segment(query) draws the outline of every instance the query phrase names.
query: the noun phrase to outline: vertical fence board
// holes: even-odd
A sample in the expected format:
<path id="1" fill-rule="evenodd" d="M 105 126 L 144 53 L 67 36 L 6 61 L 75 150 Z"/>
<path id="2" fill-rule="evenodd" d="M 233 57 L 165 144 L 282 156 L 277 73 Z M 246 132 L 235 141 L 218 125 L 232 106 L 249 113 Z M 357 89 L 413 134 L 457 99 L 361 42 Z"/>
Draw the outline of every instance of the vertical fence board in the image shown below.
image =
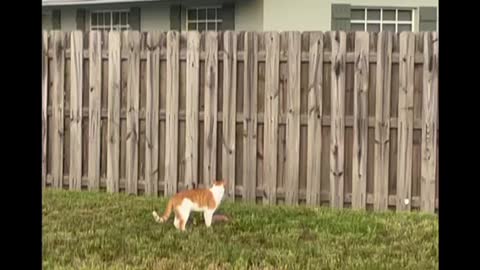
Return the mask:
<path id="1" fill-rule="evenodd" d="M 280 35 L 276 32 L 268 32 L 265 36 L 266 58 L 265 98 L 265 111 L 264 124 L 265 122 L 264 141 L 264 181 L 265 185 L 264 192 L 264 198 L 263 202 L 267 204 L 276 204 L 276 198 L 277 164 L 277 154 L 278 124 L 279 102 L 279 75 L 280 41 Z"/>
<path id="2" fill-rule="evenodd" d="M 286 146 L 286 161 L 285 202 L 288 204 L 298 204 L 298 194 L 300 174 L 299 168 L 300 150 L 300 98 L 301 44 L 301 36 L 300 32 L 288 32 L 287 38 L 288 46 L 288 52 L 287 56 L 288 68 L 287 92 L 286 95 L 287 99 Z"/>
<path id="3" fill-rule="evenodd" d="M 436 33 L 425 32 L 423 37 L 424 39 L 424 54 L 423 77 L 422 131 L 421 162 L 421 201 L 420 210 L 433 213 L 435 209 L 435 176 L 437 164 L 436 161 L 437 143 L 438 115 L 438 38 Z"/>
<path id="4" fill-rule="evenodd" d="M 48 41 L 49 35 L 47 31 L 43 31 L 42 34 L 42 188 L 46 188 L 47 168 L 47 155 L 48 119 L 47 111 L 48 99 L 48 86 L 49 82 L 48 77 L 49 72 L 48 67 L 49 58 L 48 57 Z"/>
<path id="5" fill-rule="evenodd" d="M 187 189 L 198 184 L 198 161 L 199 155 L 198 150 L 199 136 L 199 78 L 200 72 L 199 68 L 200 62 L 200 32 L 188 32 L 187 39 L 186 79 L 186 83 L 187 87 L 186 91 L 186 138 L 185 167 L 185 185 Z"/>
<path id="6" fill-rule="evenodd" d="M 88 177 L 89 179 L 88 190 L 98 190 L 100 186 L 100 160 L 101 150 L 100 145 L 101 139 L 100 135 L 101 127 L 101 99 L 102 77 L 101 41 L 102 37 L 101 32 L 97 31 L 91 31 L 89 38 L 89 105 L 88 150 Z"/>
<path id="7" fill-rule="evenodd" d="M 140 102 L 140 33 L 137 31 L 129 31 L 127 34 L 127 40 L 128 44 L 125 44 L 128 51 L 127 94 L 127 120 L 126 124 L 127 128 L 126 133 L 126 193 L 131 194 L 137 194 L 138 176 L 139 136 L 139 120 L 138 118 Z"/>
<path id="8" fill-rule="evenodd" d="M 332 32 L 331 40 L 332 48 L 331 60 L 332 64 L 331 75 L 331 125 L 330 148 L 330 205 L 334 208 L 342 208 L 344 202 L 343 198 L 344 180 L 344 157 L 345 109 L 345 80 L 346 58 L 346 33 L 342 32 Z"/>
<path id="9" fill-rule="evenodd" d="M 52 31 L 53 47 L 52 69 L 53 75 L 52 102 L 52 156 L 51 158 L 52 166 L 53 187 L 58 188 L 62 188 L 63 176 L 63 150 L 64 128 L 64 88 L 65 66 L 65 34 L 60 31 Z"/>
<path id="10" fill-rule="evenodd" d="M 257 52 L 258 40 L 257 33 L 253 32 L 248 32 L 245 34 L 244 45 L 244 93 L 243 128 L 243 180 L 244 192 L 243 196 L 244 200 L 253 202 L 255 201 L 256 181 L 256 153 L 257 141 L 256 137 L 257 129 L 257 119 L 256 115 L 257 105 L 257 87 L 258 73 Z"/>
<path id="11" fill-rule="evenodd" d="M 168 196 L 175 194 L 177 191 L 178 172 L 177 168 L 178 162 L 178 121 L 179 99 L 179 55 L 180 33 L 173 31 L 169 31 L 167 34 L 167 60 L 166 75 L 167 83 L 166 92 L 166 140 L 165 147 L 166 151 L 165 158 L 165 195 Z"/>
<path id="12" fill-rule="evenodd" d="M 153 196 L 158 196 L 159 166 L 159 126 L 160 94 L 160 65 L 160 42 L 164 37 L 163 33 L 157 32 L 149 32 L 147 38 L 147 54 L 146 77 L 146 132 L 145 141 L 146 145 L 145 162 L 145 194 Z"/>
<path id="13" fill-rule="evenodd" d="M 107 192 L 119 192 L 119 182 L 120 164 L 119 160 L 120 154 L 120 87 L 121 79 L 120 75 L 121 45 L 121 32 L 111 31 L 108 37 L 109 62 L 108 65 L 108 114 L 107 137 Z"/>
<path id="14" fill-rule="evenodd" d="M 71 56 L 70 65 L 70 72 L 71 76 L 70 81 L 71 85 L 70 96 L 70 154 L 69 187 L 70 190 L 81 190 L 82 164 L 82 112 L 83 102 L 82 98 L 83 82 L 83 33 L 80 31 L 75 31 L 71 33 L 71 47 L 70 52 Z"/>
<path id="15" fill-rule="evenodd" d="M 404 32 L 400 34 L 399 77 L 399 94 L 398 117 L 398 157 L 396 205 L 397 211 L 410 210 L 411 206 L 412 170 L 413 124 L 413 103 L 414 81 L 414 66 L 415 44 L 415 37 L 413 33 Z"/>
<path id="16" fill-rule="evenodd" d="M 353 139 L 352 190 L 352 208 L 357 209 L 363 209 L 366 207 L 367 189 L 367 171 L 368 115 L 368 100 L 369 78 L 369 34 L 366 32 L 357 32 L 355 38 L 355 64 L 354 87 L 354 116 Z"/>
<path id="17" fill-rule="evenodd" d="M 227 182 L 227 194 L 233 201 L 235 197 L 235 138 L 236 116 L 236 88 L 237 74 L 237 33 L 230 31 L 226 31 L 224 35 L 224 46 L 223 69 L 223 116 L 222 129 L 223 127 L 222 156 L 223 160 L 222 165 L 222 173 L 223 177 Z"/>
<path id="18" fill-rule="evenodd" d="M 320 197 L 321 187 L 321 169 L 323 164 L 321 163 L 322 143 L 322 127 L 323 113 L 322 109 L 323 93 L 323 32 L 312 32 L 310 35 L 309 62 L 308 97 L 308 132 L 307 155 L 307 174 L 306 203 L 309 205 L 320 205 L 321 195 Z"/>
<path id="19" fill-rule="evenodd" d="M 217 55 L 218 45 L 218 41 L 217 33 L 212 31 L 206 32 L 205 41 L 205 49 L 206 53 L 205 60 L 205 109 L 204 113 L 205 117 L 204 124 L 205 122 L 204 129 L 205 134 L 204 139 L 204 182 L 205 186 L 209 186 L 216 179 L 216 158 L 217 118 L 218 82 L 218 59 Z"/>
<path id="20" fill-rule="evenodd" d="M 388 184 L 390 136 L 390 106 L 391 84 L 392 54 L 392 33 L 388 32 L 382 32 L 378 35 L 377 58 L 376 87 L 375 122 L 375 141 L 374 154 L 375 158 L 374 173 L 374 210 L 387 210 L 388 206 Z"/>

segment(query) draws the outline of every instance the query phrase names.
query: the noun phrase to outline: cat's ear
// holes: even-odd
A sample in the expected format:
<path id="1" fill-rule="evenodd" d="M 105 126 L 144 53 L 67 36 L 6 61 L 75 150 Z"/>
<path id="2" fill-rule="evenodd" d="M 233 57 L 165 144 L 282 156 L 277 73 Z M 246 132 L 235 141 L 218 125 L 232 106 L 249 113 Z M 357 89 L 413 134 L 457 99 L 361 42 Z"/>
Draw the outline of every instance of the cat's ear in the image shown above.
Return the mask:
<path id="1" fill-rule="evenodd" d="M 214 184 L 214 185 L 219 186 L 225 186 L 226 184 L 225 180 L 223 179 L 221 180 L 216 180 Z"/>

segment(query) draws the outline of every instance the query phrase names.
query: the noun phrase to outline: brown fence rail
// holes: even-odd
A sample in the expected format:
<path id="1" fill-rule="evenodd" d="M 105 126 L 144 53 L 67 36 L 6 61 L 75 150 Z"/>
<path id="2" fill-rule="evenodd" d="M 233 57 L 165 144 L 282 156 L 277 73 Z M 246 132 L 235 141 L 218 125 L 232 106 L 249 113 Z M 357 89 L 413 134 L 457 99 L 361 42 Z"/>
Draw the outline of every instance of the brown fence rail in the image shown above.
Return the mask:
<path id="1" fill-rule="evenodd" d="M 183 189 L 207 185 L 215 179 L 227 179 L 230 199 L 262 202 L 266 204 L 284 203 L 289 204 L 329 205 L 336 208 L 361 208 L 434 211 L 438 208 L 438 35 L 434 32 L 417 33 L 273 32 L 113 32 L 71 32 L 52 31 L 43 33 L 42 127 L 43 161 L 42 183 L 44 187 L 97 190 L 167 196 Z"/>

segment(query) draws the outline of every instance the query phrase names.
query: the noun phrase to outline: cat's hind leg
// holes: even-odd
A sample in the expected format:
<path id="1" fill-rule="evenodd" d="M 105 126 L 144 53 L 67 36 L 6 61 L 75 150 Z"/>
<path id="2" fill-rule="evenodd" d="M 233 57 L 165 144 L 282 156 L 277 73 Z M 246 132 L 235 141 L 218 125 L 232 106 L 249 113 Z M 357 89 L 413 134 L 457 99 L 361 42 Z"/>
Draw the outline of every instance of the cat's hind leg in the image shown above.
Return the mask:
<path id="1" fill-rule="evenodd" d="M 176 229 L 180 229 L 180 220 L 177 216 L 176 214 L 174 220 L 174 225 Z"/>
<path id="2" fill-rule="evenodd" d="M 182 206 L 184 207 L 180 207 L 178 211 L 180 222 L 179 221 L 179 226 L 181 231 L 185 231 L 186 225 L 187 222 L 191 211 L 191 209 L 186 206 Z"/>

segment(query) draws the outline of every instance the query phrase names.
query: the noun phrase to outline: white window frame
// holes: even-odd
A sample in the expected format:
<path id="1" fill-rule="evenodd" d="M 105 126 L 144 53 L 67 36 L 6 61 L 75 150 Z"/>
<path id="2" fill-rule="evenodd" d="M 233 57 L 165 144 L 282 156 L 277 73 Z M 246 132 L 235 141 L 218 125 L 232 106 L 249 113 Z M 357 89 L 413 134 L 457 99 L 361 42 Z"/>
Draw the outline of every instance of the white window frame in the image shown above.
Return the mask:
<path id="1" fill-rule="evenodd" d="M 218 31 L 218 23 L 223 23 L 223 19 L 219 19 L 217 11 L 223 7 L 217 5 L 215 6 L 203 6 L 187 7 L 186 10 L 186 24 L 185 29 L 188 31 L 193 31 L 189 27 L 189 23 L 194 23 L 196 24 L 196 28 L 194 30 L 197 31 L 198 27 L 198 23 L 205 23 L 205 31 L 213 31 L 213 29 L 208 29 L 208 23 L 214 23 L 215 27 L 214 31 Z M 190 10 L 195 10 L 197 13 L 197 19 L 193 20 L 189 20 L 188 14 Z M 206 14 L 206 19 L 204 20 L 199 20 L 198 17 L 198 10 L 205 10 Z M 209 19 L 208 16 L 208 9 L 215 9 L 215 19 Z"/>
<path id="2" fill-rule="evenodd" d="M 350 20 L 350 23 L 355 24 L 364 24 L 364 31 L 367 31 L 367 24 L 376 24 L 380 25 L 380 31 L 383 31 L 383 24 L 394 24 L 396 34 L 398 31 L 398 25 L 411 25 L 411 31 L 413 32 L 415 29 L 415 8 L 395 7 L 377 7 L 372 6 L 368 7 L 352 7 L 351 10 L 364 10 L 364 20 Z M 398 10 L 403 11 L 412 11 L 411 17 L 411 21 L 398 21 Z M 380 20 L 368 20 L 367 17 L 368 10 L 380 10 Z M 395 10 L 395 20 L 383 20 L 383 10 Z"/>
<path id="3" fill-rule="evenodd" d="M 89 13 L 89 25 L 90 31 L 96 30 L 103 31 L 118 30 L 124 28 L 127 28 L 123 30 L 127 30 L 130 29 L 129 18 L 130 9 L 113 9 L 107 10 L 101 9 L 103 10 L 91 10 Z M 101 13 L 105 14 L 110 13 L 110 26 L 109 30 L 105 24 L 105 23 L 101 26 L 97 25 L 93 26 L 92 23 L 92 15 L 96 13 Z M 119 13 L 119 24 L 114 26 L 113 21 L 113 14 L 115 13 Z M 121 14 L 126 12 L 126 16 L 127 24 L 121 24 Z M 104 22 L 105 20 L 105 15 L 104 17 Z M 97 17 L 97 21 L 98 23 L 98 19 Z M 97 28 L 95 29 L 92 28 Z"/>

